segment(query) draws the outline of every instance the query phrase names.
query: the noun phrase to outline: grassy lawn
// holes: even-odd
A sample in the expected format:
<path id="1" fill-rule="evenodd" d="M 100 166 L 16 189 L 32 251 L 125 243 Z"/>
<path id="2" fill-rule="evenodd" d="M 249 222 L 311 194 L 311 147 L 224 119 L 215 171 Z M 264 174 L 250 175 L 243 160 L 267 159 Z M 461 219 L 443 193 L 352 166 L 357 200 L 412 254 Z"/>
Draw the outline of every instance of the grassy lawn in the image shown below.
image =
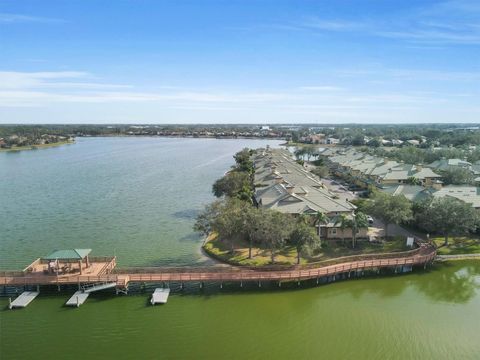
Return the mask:
<path id="1" fill-rule="evenodd" d="M 270 250 L 257 247 L 252 248 L 252 258 L 248 259 L 249 247 L 246 241 L 236 241 L 234 245 L 234 253 L 231 252 L 232 248 L 230 240 L 221 240 L 217 238 L 213 238 L 206 242 L 203 248 L 206 252 L 211 254 L 221 260 L 235 264 L 253 266 L 260 266 L 271 265 Z M 292 265 L 297 263 L 297 254 L 295 248 L 290 246 L 277 253 L 275 257 L 275 264 Z M 306 263 L 306 259 L 301 259 L 301 263 Z"/>
<path id="2" fill-rule="evenodd" d="M 473 254 L 480 253 L 480 238 L 476 237 L 467 237 L 464 236 L 460 237 L 455 237 L 449 238 L 449 246 L 443 246 L 444 242 L 444 237 L 436 237 L 432 239 L 439 248 L 437 252 L 440 255 L 448 255 L 469 254 Z"/>
<path id="3" fill-rule="evenodd" d="M 344 245 L 341 240 L 324 242 L 324 246 L 310 257 L 301 256 L 301 264 L 331 259 L 345 256 L 366 254 L 396 252 L 410 250 L 405 245 L 405 238 L 394 238 L 388 241 L 378 244 L 373 244 L 366 241 L 358 241 L 354 249 L 351 248 L 351 241 L 346 241 Z M 204 250 L 212 256 L 229 263 L 238 265 L 259 266 L 271 265 L 270 250 L 259 247 L 252 247 L 252 258 L 248 259 L 249 248 L 247 242 L 243 241 L 236 241 L 234 245 L 234 251 L 232 254 L 232 249 L 231 242 L 227 240 L 221 240 L 215 237 L 211 237 L 204 245 Z M 297 264 L 297 256 L 296 249 L 292 246 L 287 246 L 275 256 L 275 264 L 282 265 L 293 265 Z"/>
<path id="4" fill-rule="evenodd" d="M 307 260 L 310 262 L 325 260 L 339 257 L 356 255 L 380 253 L 398 252 L 410 250 L 410 248 L 406 247 L 406 242 L 404 237 L 396 237 L 380 243 L 371 243 L 367 241 L 359 240 L 354 248 L 351 247 L 351 240 L 346 240 L 344 245 L 342 241 L 328 241 L 322 248 L 319 253 Z"/>

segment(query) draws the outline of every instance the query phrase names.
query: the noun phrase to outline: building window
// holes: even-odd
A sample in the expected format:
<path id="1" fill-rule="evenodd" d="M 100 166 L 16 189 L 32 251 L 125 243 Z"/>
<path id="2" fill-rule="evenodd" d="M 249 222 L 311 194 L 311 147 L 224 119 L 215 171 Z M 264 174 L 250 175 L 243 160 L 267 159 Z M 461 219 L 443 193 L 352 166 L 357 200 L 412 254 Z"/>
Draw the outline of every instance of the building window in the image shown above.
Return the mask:
<path id="1" fill-rule="evenodd" d="M 334 227 L 331 232 L 333 234 L 331 235 L 336 235 L 336 230 Z"/>

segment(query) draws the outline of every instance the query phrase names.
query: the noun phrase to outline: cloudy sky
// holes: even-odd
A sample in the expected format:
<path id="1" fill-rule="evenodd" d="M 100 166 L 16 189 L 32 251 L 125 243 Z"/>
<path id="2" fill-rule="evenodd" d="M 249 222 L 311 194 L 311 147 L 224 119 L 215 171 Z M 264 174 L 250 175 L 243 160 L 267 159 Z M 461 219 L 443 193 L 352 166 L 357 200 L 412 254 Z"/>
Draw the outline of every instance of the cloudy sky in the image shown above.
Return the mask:
<path id="1" fill-rule="evenodd" d="M 70 1 L 0 0 L 0 123 L 323 123 L 361 122 L 367 123 L 480 122 L 480 0 L 441 1 L 369 0 L 294 1 L 276 0 L 107 1 L 85 0 Z"/>

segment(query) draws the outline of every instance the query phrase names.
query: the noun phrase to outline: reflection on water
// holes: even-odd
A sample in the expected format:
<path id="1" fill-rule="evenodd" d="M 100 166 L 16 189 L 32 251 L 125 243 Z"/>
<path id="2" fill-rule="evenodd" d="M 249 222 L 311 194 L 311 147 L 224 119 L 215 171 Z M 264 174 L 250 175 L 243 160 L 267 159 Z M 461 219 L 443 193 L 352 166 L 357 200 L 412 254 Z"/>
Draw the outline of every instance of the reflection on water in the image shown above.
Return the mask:
<path id="1" fill-rule="evenodd" d="M 358 300 L 367 294 L 372 294 L 385 299 L 398 297 L 408 288 L 413 288 L 433 301 L 457 304 L 467 303 L 479 294 L 480 286 L 480 263 L 475 261 L 458 261 L 452 262 L 436 263 L 433 267 L 426 270 L 418 269 L 412 273 L 400 275 L 390 275 L 369 277 L 353 280 L 350 286 L 345 286 L 339 287 L 333 286 L 323 296 L 336 296 L 341 292 L 347 292 L 354 298 Z"/>
<path id="2" fill-rule="evenodd" d="M 472 262 L 474 263 L 466 263 L 461 269 L 454 271 L 445 271 L 445 269 L 455 269 L 457 264 L 447 263 L 437 264 L 435 267 L 441 271 L 435 271 L 431 276 L 417 276 L 419 277 L 411 282 L 419 291 L 426 295 L 431 299 L 437 301 L 455 303 L 466 303 L 476 296 L 480 287 L 480 263 Z"/>

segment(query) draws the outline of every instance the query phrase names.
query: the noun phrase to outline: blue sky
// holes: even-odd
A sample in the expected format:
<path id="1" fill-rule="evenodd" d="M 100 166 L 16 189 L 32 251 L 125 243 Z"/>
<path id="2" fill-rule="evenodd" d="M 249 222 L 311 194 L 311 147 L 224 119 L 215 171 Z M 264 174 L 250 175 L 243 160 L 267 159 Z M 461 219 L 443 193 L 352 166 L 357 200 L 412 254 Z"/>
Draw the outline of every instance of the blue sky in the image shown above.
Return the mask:
<path id="1" fill-rule="evenodd" d="M 284 1 L 280 0 L 170 1 L 97 1 L 93 0 L 59 1 L 0 0 L 0 123 L 344 123 L 480 122 L 480 0 L 439 1 L 369 1 Z"/>

